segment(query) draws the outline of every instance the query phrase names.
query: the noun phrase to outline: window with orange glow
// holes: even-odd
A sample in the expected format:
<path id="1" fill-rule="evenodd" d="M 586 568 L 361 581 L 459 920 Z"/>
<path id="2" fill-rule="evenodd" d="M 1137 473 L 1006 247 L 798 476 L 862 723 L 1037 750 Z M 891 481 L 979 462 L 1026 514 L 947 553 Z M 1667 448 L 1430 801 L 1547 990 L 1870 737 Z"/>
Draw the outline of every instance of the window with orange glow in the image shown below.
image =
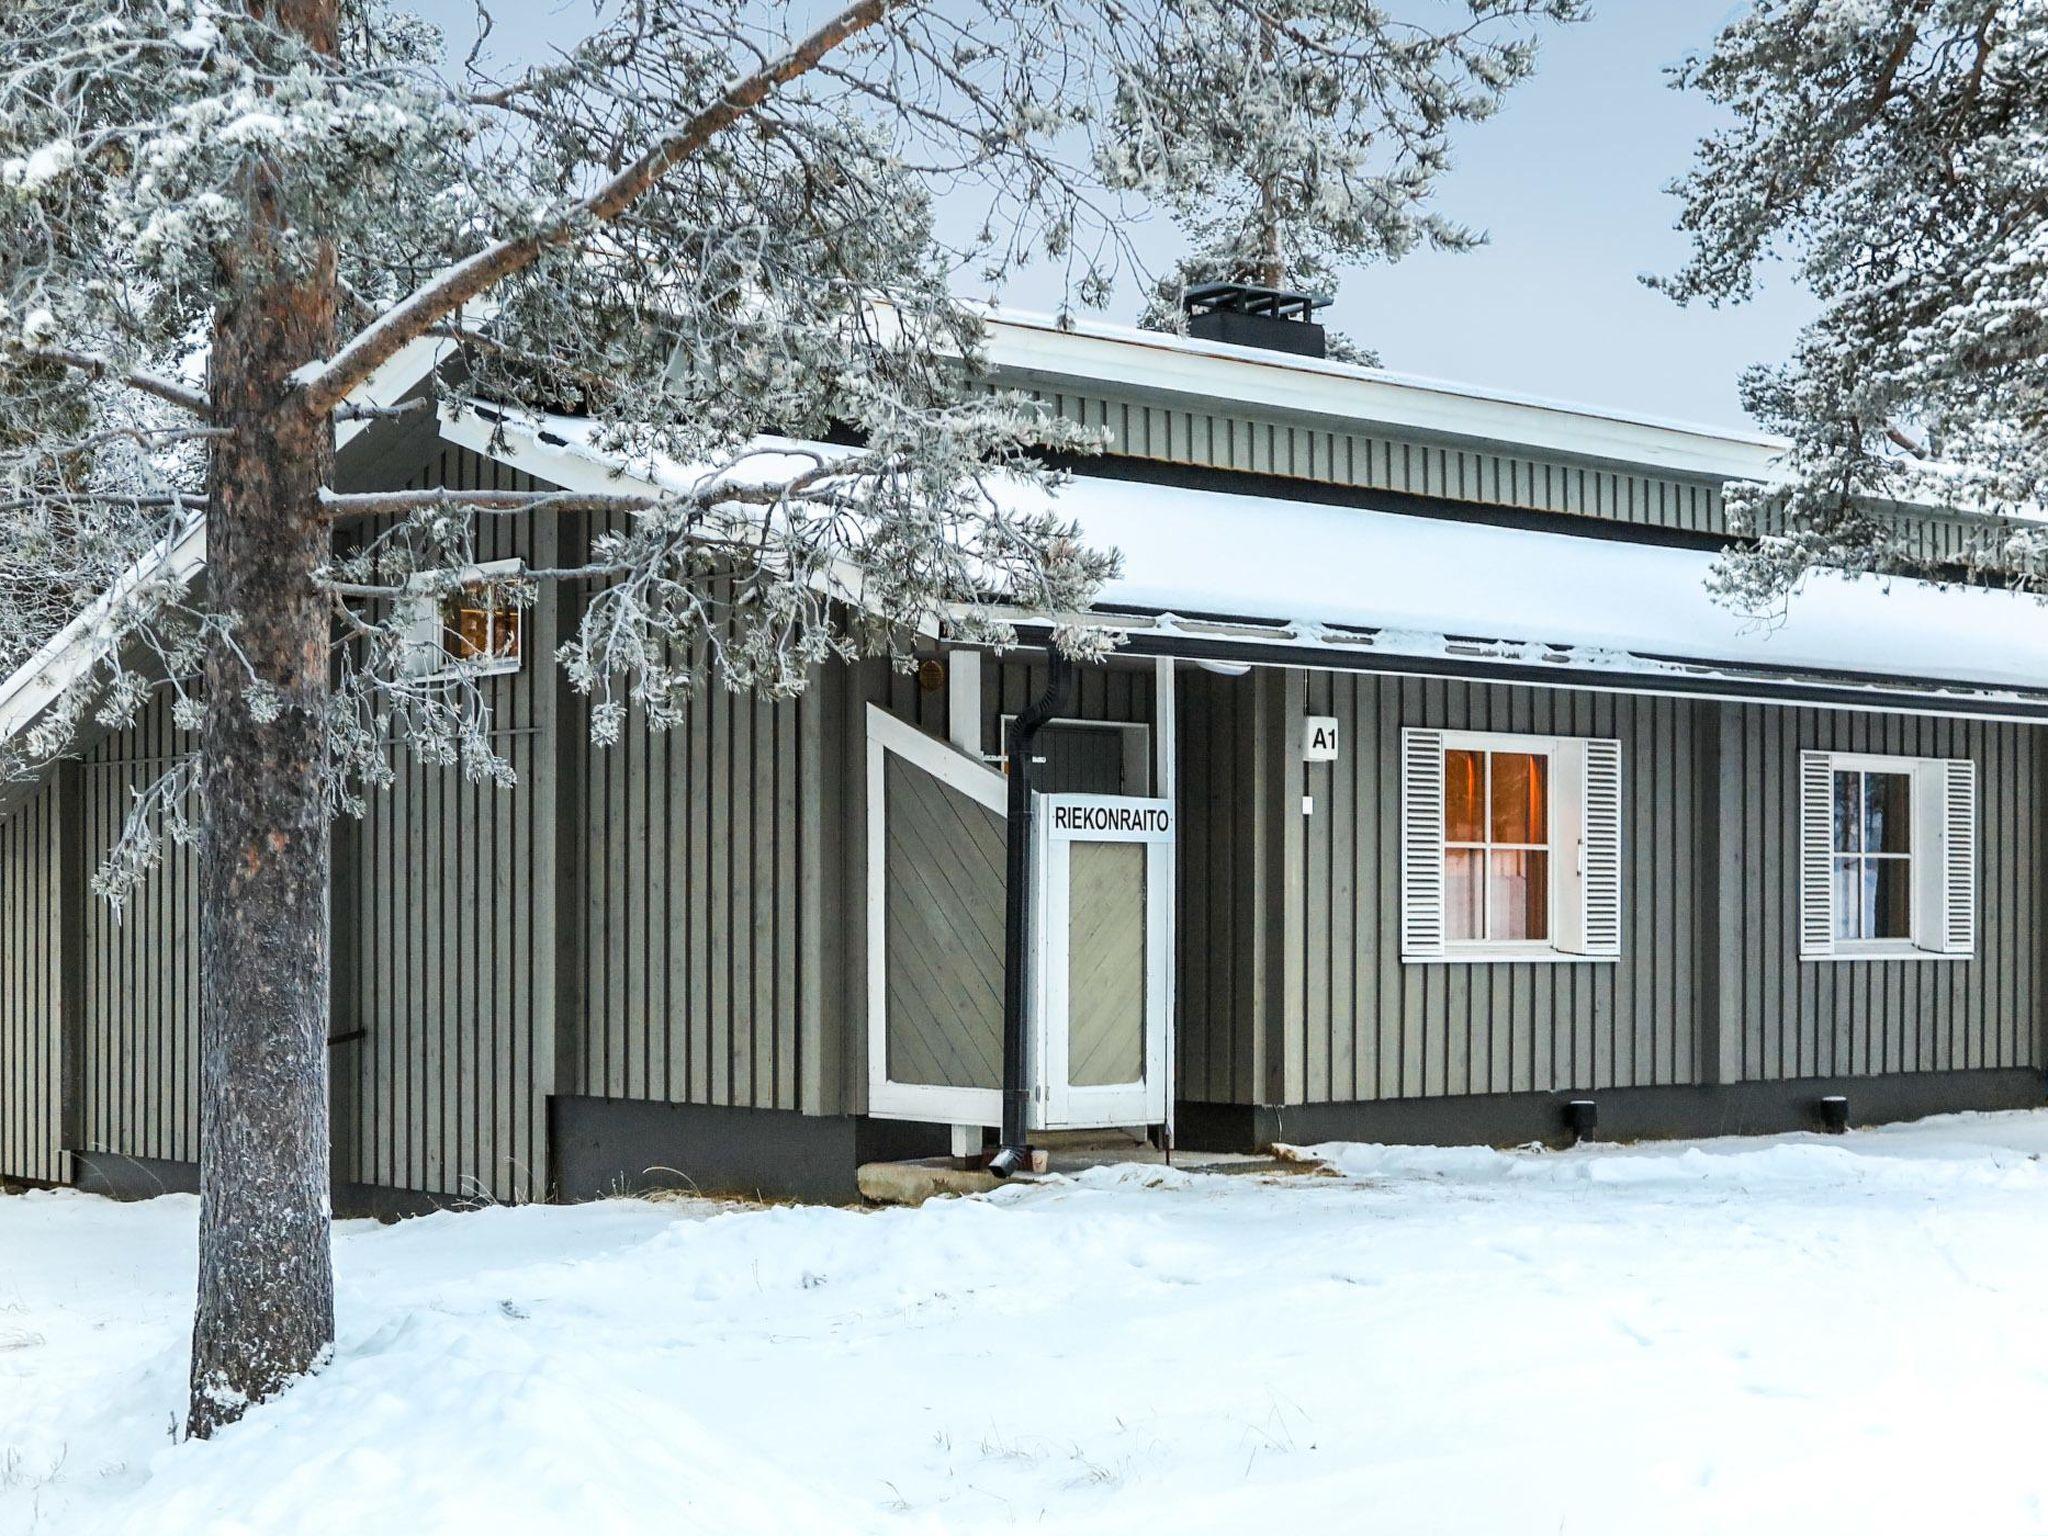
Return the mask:
<path id="1" fill-rule="evenodd" d="M 443 646 L 451 660 L 467 663 L 518 663 L 521 656 L 521 613 L 516 607 L 498 605 L 491 591 L 480 594 L 465 593 L 448 604 L 443 611 Z"/>
<path id="2" fill-rule="evenodd" d="M 1451 747 L 1444 754 L 1444 853 L 1445 937 L 1449 943 L 1547 943 L 1550 938 L 1550 761 L 1547 753 Z"/>

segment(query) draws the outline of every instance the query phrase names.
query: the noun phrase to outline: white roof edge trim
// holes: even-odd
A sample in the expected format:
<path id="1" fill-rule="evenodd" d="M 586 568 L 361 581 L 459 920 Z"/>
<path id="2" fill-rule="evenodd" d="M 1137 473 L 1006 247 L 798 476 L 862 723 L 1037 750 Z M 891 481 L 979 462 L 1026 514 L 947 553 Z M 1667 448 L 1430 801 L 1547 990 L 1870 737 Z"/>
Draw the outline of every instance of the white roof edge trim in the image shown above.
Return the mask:
<path id="1" fill-rule="evenodd" d="M 1370 656 L 1388 658 L 1388 664 L 1371 669 L 1391 675 L 1443 679 L 1450 675 L 1438 669 L 1404 668 L 1401 662 L 1437 659 L 1474 662 L 1483 667 L 1544 666 L 1560 674 L 1555 681 L 1514 675 L 1488 679 L 1506 686 L 1571 688 L 1603 693 L 1654 694 L 1737 703 L 1774 703 L 1789 707 L 1816 707 L 1812 698 L 1794 690 L 1824 689 L 1838 696 L 1817 707 L 1863 713 L 1903 713 L 2005 721 L 2028 718 L 2000 705 L 2048 710 L 2048 687 L 2035 693 L 1931 684 L 1913 679 L 1876 681 L 1866 677 L 1787 674 L 1535 642 L 1481 641 L 1411 630 L 1345 631 L 1305 622 L 1276 623 L 1191 617 L 1167 611 L 1153 613 L 1096 611 L 1051 616 L 1020 609 L 997 609 L 992 615 L 1026 630 L 1068 626 L 1159 638 L 1167 655 L 1174 640 L 1211 642 L 1251 650 L 1286 650 L 1289 664 L 1325 669 L 1342 664 L 1317 657 Z M 1679 678 L 1726 685 L 1721 688 L 1672 686 Z"/>
<path id="2" fill-rule="evenodd" d="M 441 337 L 417 337 L 405 344 L 348 397 L 350 404 L 383 407 L 394 405 L 426 378 L 453 344 Z M 371 418 L 353 417 L 335 424 L 335 445 L 337 452 L 345 447 L 372 424 Z"/>
<path id="3" fill-rule="evenodd" d="M 155 581 L 188 582 L 204 566 L 206 537 L 204 514 L 194 514 L 53 636 L 24 664 L 0 684 L 0 742 L 12 740 L 79 679 L 85 675 L 113 641 L 118 627 L 113 621 L 124 603 L 146 584 Z"/>
<path id="4" fill-rule="evenodd" d="M 984 306 L 980 311 L 989 329 L 988 360 L 998 368 L 1029 370 L 1145 390 L 1157 390 L 1505 446 L 1726 479 L 1772 480 L 1789 440 L 1636 415 L 1352 365 L 1083 320 L 1064 325 L 1052 318 Z"/>
<path id="5" fill-rule="evenodd" d="M 28 660 L 0 682 L 0 743 L 11 741 L 92 668 L 115 638 L 116 627 L 112 622 L 122 604 L 146 583 L 163 579 L 187 584 L 205 566 L 206 536 L 204 516 L 197 513 L 130 567 L 115 583 L 54 634 Z M 427 377 L 453 343 L 439 338 L 421 337 L 400 348 L 348 397 L 351 402 L 386 406 L 395 404 Z M 357 417 L 336 424 L 335 437 L 337 452 L 371 423 Z"/>

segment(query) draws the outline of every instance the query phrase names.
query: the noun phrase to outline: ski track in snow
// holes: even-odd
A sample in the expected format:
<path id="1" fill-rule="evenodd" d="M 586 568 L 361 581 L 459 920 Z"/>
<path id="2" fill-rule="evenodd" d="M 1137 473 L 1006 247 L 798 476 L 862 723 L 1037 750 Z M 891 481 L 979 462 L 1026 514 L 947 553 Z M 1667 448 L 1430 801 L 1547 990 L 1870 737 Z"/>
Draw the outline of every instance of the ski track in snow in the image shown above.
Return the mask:
<path id="1" fill-rule="evenodd" d="M 1871 1132 L 1538 1153 L 1348 1146 L 1321 1149 L 1342 1177 L 1223 1178 L 1128 1167 L 906 1211 L 723 1207 L 707 1202 L 504 1209 L 336 1228 L 340 1339 L 331 1365 L 209 1444 L 175 1442 L 186 1366 L 196 1202 L 179 1196 L 127 1207 L 66 1191 L 0 1199 L 0 1533 L 682 1532 L 763 1533 L 1274 1531 L 1405 1532 L 2048 1531 L 2039 1435 L 2048 1395 L 2048 1112 L 1953 1117 Z"/>

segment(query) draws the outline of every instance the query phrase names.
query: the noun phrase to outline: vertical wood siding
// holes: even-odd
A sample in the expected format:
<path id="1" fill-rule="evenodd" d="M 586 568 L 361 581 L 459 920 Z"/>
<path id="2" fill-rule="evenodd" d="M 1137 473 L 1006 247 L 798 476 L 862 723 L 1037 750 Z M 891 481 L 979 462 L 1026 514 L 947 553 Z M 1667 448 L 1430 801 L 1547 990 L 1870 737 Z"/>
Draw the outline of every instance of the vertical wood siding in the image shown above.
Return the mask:
<path id="1" fill-rule="evenodd" d="M 1044 691 L 1047 673 L 1043 658 L 1037 654 L 997 656 L 965 650 L 948 654 L 944 666 L 977 665 L 981 668 L 980 750 L 992 756 L 1000 752 L 1002 717 L 1018 714 Z M 1153 724 L 1154 682 L 1151 663 L 1121 662 L 1077 666 L 1072 697 L 1061 718 L 1108 722 Z M 863 702 L 871 702 L 940 739 L 949 737 L 949 694 L 944 686 L 926 690 L 915 673 L 902 672 L 880 660 L 868 660 L 854 667 L 855 687 Z"/>
<path id="2" fill-rule="evenodd" d="M 1253 750 L 1257 730 L 1252 676 L 1233 678 L 1183 667 L 1176 678 L 1177 739 L 1176 956 L 1177 1097 L 1196 1102 L 1255 1102 L 1254 1051 L 1257 985 L 1253 940 L 1261 912 L 1251 890 L 1256 831 L 1262 815 L 1262 799 L 1255 788 Z"/>
<path id="3" fill-rule="evenodd" d="M 1271 684 L 1183 673 L 1181 736 L 1180 1093 L 1197 1102 L 1311 1103 L 2040 1065 L 2044 950 L 2035 930 L 2043 877 L 2042 732 L 2028 726 L 1329 673 L 1302 676 L 1300 713 L 1338 716 L 1345 749 L 1335 764 L 1302 764 L 1283 740 L 1287 715 L 1269 708 Z M 1399 957 L 1399 733 L 1403 726 L 1612 737 L 1622 743 L 1624 943 L 1618 963 L 1401 964 Z M 1802 962 L 1798 959 L 1798 753 L 1803 748 L 1973 759 L 1982 787 L 1979 833 L 1980 942 L 1975 959 Z M 1283 947 L 1279 964 L 1261 959 L 1260 940 Z"/>
<path id="4" fill-rule="evenodd" d="M 1340 673 L 1310 673 L 1302 680 L 1304 713 L 1337 716 L 1344 746 L 1336 763 L 1307 764 L 1272 752 L 1275 721 L 1254 713 L 1254 679 L 1201 681 L 1188 688 L 1182 726 L 1182 1093 L 1190 1099 L 1225 1102 L 1323 1102 L 1697 1082 L 1697 923 L 1692 897 L 1700 852 L 1694 703 L 1680 701 Z M 1624 942 L 1621 962 L 1402 964 L 1399 955 L 1399 745 L 1402 726 L 1613 737 L 1622 742 Z M 1247 790 L 1260 785 L 1276 820 L 1266 840 L 1278 851 L 1260 863 L 1259 834 L 1244 827 Z M 1260 965 L 1255 940 L 1260 927 L 1283 953 Z M 1260 890 L 1252 867 L 1296 888 Z M 1300 815 L 1301 796 L 1313 796 L 1313 815 Z"/>
<path id="5" fill-rule="evenodd" d="M 62 1179 L 62 1099 L 63 1089 L 59 881 L 56 792 L 48 784 L 0 820 L 0 1176 L 49 1182 Z"/>
<path id="6" fill-rule="evenodd" d="M 1053 415 L 1106 432 L 1110 453 L 1164 462 L 1568 515 L 1725 537 L 1731 533 L 1718 479 L 1658 474 L 1359 431 L 1341 431 L 1300 421 L 1098 393 L 1033 390 L 1035 397 Z M 1897 520 L 1918 553 L 1933 560 L 1958 561 L 1981 534 L 1981 524 L 1971 519 L 1917 512 Z"/>
<path id="7" fill-rule="evenodd" d="M 198 1159 L 199 982 L 197 848 L 165 839 L 162 861 L 118 910 L 90 893 L 80 902 L 84 932 L 80 1150 L 177 1161 Z M 137 793 L 149 787 L 194 742 L 170 720 L 169 699 L 159 693 L 132 726 L 101 738 L 78 770 L 84 797 L 83 874 L 98 871 L 118 839 Z"/>
<path id="8" fill-rule="evenodd" d="M 804 934 L 818 919 L 816 886 L 804 878 L 815 821 L 816 773 L 806 767 L 805 737 L 819 729 L 817 699 L 766 701 L 709 683 L 670 729 L 650 733 L 636 708 L 614 747 L 581 746 L 589 838 L 577 853 L 585 862 L 583 1036 L 576 1091 L 597 1096 L 778 1109 L 803 1108 L 803 988 L 816 986 Z"/>
<path id="9" fill-rule="evenodd" d="M 1720 974 L 1721 1026 L 1729 1041 L 1723 1075 L 1770 1079 L 2040 1065 L 2044 940 L 2039 928 L 2042 887 L 2041 730 L 2028 725 L 1725 705 L 1720 746 L 1723 782 L 1744 787 L 1723 806 L 1723 868 L 1740 886 Z M 1801 961 L 1798 957 L 1798 755 L 1802 749 L 1972 759 L 1978 769 L 1978 945 L 1968 961 L 1874 960 Z"/>
<path id="10" fill-rule="evenodd" d="M 511 790 L 467 782 L 459 770 L 430 767 L 404 751 L 394 754 L 395 785 L 370 797 L 368 817 L 336 824 L 337 890 L 346 893 L 352 930 L 338 934 L 337 964 L 349 966 L 353 982 L 339 987 L 330 1062 L 340 1084 L 335 1096 L 337 1176 L 347 1181 L 460 1197 L 507 1201 L 540 1198 L 546 1189 L 546 1102 L 552 1082 L 551 862 L 543 857 L 543 818 L 552 814 L 552 784 L 537 717 L 540 686 L 554 686 L 546 629 L 529 610 L 522 639 L 526 665 L 516 674 L 481 681 L 494 706 L 492 746 L 513 764 L 519 783 Z M 529 489 L 536 483 L 467 452 L 448 449 L 409 484 Z M 535 558 L 534 533 L 518 519 L 485 519 L 479 534 L 479 559 Z"/>
<path id="11" fill-rule="evenodd" d="M 1073 695 L 1061 718 L 1094 721 L 1153 724 L 1154 680 L 1149 662 L 1139 666 L 1116 664 L 1083 665 L 1076 669 Z M 982 739 L 986 753 L 1001 751 L 1001 716 L 1018 714 L 1041 694 L 1046 684 L 1046 667 L 1041 658 L 1011 656 L 1000 659 L 983 658 Z M 944 733 L 945 695 L 935 694 L 936 731 Z"/>
<path id="12" fill-rule="evenodd" d="M 1286 1048 L 1298 1052 L 1303 1102 L 1689 1083 L 1699 1079 L 1694 891 L 1700 839 L 1694 739 L 1697 705 L 1681 700 L 1528 689 L 1476 683 L 1321 673 L 1306 678 L 1307 713 L 1337 715 L 1346 750 L 1335 764 L 1290 765 L 1296 780 L 1285 793 L 1313 795 L 1315 814 L 1303 819 L 1303 972 L 1298 1041 L 1289 1029 Z M 1620 962 L 1401 965 L 1398 954 L 1398 750 L 1401 726 L 1616 738 L 1621 743 L 1623 942 Z"/>

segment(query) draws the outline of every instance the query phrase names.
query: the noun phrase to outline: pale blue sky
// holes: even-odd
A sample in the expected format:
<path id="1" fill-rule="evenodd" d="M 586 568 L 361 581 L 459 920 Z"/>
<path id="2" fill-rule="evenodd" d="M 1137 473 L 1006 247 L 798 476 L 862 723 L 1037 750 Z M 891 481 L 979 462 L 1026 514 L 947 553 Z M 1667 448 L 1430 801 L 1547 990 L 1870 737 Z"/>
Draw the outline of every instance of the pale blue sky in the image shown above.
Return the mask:
<path id="1" fill-rule="evenodd" d="M 1735 381 L 1745 365 L 1784 357 L 1809 304 L 1788 273 L 1767 284 L 1759 300 L 1733 310 L 1682 309 L 1640 284 L 1640 273 L 1672 269 L 1684 258 L 1685 240 L 1672 228 L 1678 204 L 1660 188 L 1686 167 L 1696 140 L 1714 121 L 1704 103 L 1667 88 L 1663 69 L 1706 42 L 1738 7 L 1727 0 L 1597 0 L 1590 22 L 1546 36 L 1540 67 L 1499 116 L 1464 133 L 1438 205 L 1445 214 L 1490 232 L 1492 244 L 1471 255 L 1418 254 L 1401 263 L 1349 273 L 1328 316 L 1333 325 L 1380 351 L 1390 369 L 1712 425 L 1745 425 Z M 507 55 L 532 54 L 575 34 L 589 13 L 577 0 L 499 0 L 497 41 Z M 411 0 L 466 47 L 472 13 L 468 0 Z M 1024 308 L 1050 309 L 1058 302 L 1057 274 L 1031 272 L 1006 297 Z M 1163 225 L 1140 233 L 1138 247 L 1162 263 L 1175 255 L 1172 231 Z M 1104 317 L 1129 321 L 1138 303 L 1126 296 Z"/>

